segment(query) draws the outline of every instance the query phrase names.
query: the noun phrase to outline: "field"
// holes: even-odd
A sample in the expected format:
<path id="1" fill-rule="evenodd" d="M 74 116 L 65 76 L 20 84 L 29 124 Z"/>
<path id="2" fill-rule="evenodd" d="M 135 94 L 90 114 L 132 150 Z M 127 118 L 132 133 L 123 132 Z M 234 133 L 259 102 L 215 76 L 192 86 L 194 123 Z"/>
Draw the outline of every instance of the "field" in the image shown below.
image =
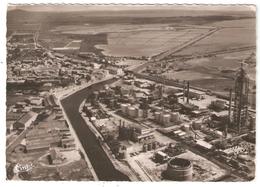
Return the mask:
<path id="1" fill-rule="evenodd" d="M 101 49 L 104 55 L 115 56 L 132 56 L 136 57 L 145 56 L 150 57 L 168 50 L 170 48 L 174 48 L 179 46 L 195 38 L 200 36 L 209 30 L 209 27 L 181 26 L 171 26 L 168 24 L 145 24 L 141 25 L 119 24 L 93 25 L 86 24 L 81 26 L 73 25 L 59 26 L 52 30 L 52 32 L 70 35 L 94 35 L 102 33 L 107 33 L 107 44 L 103 44 L 95 45 L 96 48 Z"/>
<path id="2" fill-rule="evenodd" d="M 189 80 L 192 85 L 215 91 L 223 92 L 227 92 L 229 88 L 234 87 L 234 79 L 237 71 L 244 59 L 255 51 L 248 50 L 250 51 L 245 51 L 214 56 L 213 57 L 193 59 L 185 61 L 172 62 L 172 66 L 174 69 L 169 70 L 164 73 L 163 72 L 163 76 L 169 79 Z M 255 64 L 249 64 L 251 65 L 244 64 L 244 67 L 247 71 L 249 77 L 251 81 L 250 85 L 251 89 L 255 84 L 256 75 Z M 180 71 L 176 71 L 177 68 Z"/>
<path id="3" fill-rule="evenodd" d="M 78 48 L 79 49 L 81 45 L 81 40 L 73 40 L 73 41 L 67 44 L 64 48 Z"/>
<path id="4" fill-rule="evenodd" d="M 96 52 L 100 54 L 120 56 L 152 56 L 171 49 L 171 50 L 203 34 L 207 33 L 208 29 L 215 27 L 226 27 L 215 33 L 211 37 L 207 37 L 187 48 L 181 54 L 189 54 L 196 53 L 199 47 L 199 51 L 212 50 L 216 48 L 221 49 L 233 46 L 254 45 L 255 41 L 255 19 L 246 19 L 255 16 L 253 11 L 246 10 L 244 11 L 228 11 L 224 10 L 212 11 L 196 11 L 192 9 L 185 9 L 184 7 L 180 9 L 166 9 L 163 11 L 154 10 L 150 11 L 137 10 L 133 11 L 121 11 L 73 12 L 53 12 L 46 14 L 46 12 L 31 12 L 19 10 L 13 11 L 9 11 L 7 15 L 7 36 L 14 31 L 26 32 L 28 30 L 35 31 L 39 29 L 40 34 L 39 39 L 40 43 L 49 48 L 58 48 L 63 47 L 73 40 L 82 40 L 80 51 L 89 52 Z"/>
<path id="5" fill-rule="evenodd" d="M 237 20 L 217 22 L 211 25 L 212 26 L 222 27 L 221 29 L 212 35 L 177 53 L 174 55 L 185 55 L 198 54 L 215 51 L 222 50 L 227 50 L 231 48 L 236 48 L 248 46 L 255 46 L 256 44 L 256 28 L 255 19 L 245 19 L 241 20 Z"/>
<path id="6" fill-rule="evenodd" d="M 201 35 L 205 32 L 207 32 L 207 29 L 202 29 L 186 28 L 188 29 L 174 30 L 176 29 L 171 30 L 165 29 L 158 31 L 157 30 L 153 31 L 149 30 L 145 31 L 134 31 L 119 33 L 108 33 L 108 45 L 100 45 L 95 47 L 105 50 L 102 52 L 106 55 L 117 56 L 136 56 L 134 57 L 143 56 L 150 57 L 166 51 L 170 48 L 174 48 L 179 46 L 192 39 Z"/>

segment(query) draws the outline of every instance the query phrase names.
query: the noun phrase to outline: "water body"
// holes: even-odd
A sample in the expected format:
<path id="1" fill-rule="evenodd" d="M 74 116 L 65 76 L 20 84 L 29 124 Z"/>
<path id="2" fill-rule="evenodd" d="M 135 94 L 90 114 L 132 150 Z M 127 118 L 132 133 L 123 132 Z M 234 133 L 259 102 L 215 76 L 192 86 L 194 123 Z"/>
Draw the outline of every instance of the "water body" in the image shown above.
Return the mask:
<path id="1" fill-rule="evenodd" d="M 100 145 L 96 137 L 91 131 L 79 113 L 79 107 L 83 100 L 91 93 L 96 90 L 100 89 L 105 84 L 112 83 L 116 79 L 110 80 L 100 83 L 96 84 L 95 86 L 91 86 L 84 89 L 75 93 L 68 97 L 62 100 L 61 103 L 81 143 L 90 160 L 97 175 L 99 180 L 106 181 L 130 181 L 128 177 L 122 173 L 115 169 L 113 165 Z"/>

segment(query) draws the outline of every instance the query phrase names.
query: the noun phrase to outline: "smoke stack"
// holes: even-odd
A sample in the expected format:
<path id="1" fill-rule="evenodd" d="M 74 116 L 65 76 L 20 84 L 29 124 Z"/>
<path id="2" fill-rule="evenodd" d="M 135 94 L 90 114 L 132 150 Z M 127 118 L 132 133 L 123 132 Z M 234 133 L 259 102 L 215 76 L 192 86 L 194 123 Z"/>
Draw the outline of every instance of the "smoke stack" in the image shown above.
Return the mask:
<path id="1" fill-rule="evenodd" d="M 187 103 L 189 103 L 189 80 L 187 83 Z"/>
<path id="2" fill-rule="evenodd" d="M 184 81 L 183 92 L 183 103 L 185 100 L 185 83 Z"/>
<path id="3" fill-rule="evenodd" d="M 229 94 L 229 106 L 228 119 L 229 121 L 228 122 L 230 126 L 231 124 L 231 112 L 232 98 L 232 89 L 230 89 Z M 225 135 L 227 136 L 228 123 L 227 125 L 226 123 L 225 128 Z"/>
<path id="4" fill-rule="evenodd" d="M 231 123 L 231 112 L 232 98 L 232 89 L 230 89 L 229 96 L 229 113 L 228 114 L 229 120 Z"/>

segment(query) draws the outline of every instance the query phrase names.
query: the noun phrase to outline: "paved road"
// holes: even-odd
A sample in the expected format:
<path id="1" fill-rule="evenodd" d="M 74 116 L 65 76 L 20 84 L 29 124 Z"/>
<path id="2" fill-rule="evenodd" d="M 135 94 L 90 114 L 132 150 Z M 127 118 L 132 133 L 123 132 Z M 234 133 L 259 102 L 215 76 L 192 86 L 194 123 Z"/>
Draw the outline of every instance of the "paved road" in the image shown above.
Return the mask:
<path id="1" fill-rule="evenodd" d="M 215 28 L 213 29 L 212 29 L 202 35 L 198 37 L 196 37 L 187 42 L 186 42 L 183 44 L 177 47 L 177 48 L 175 47 L 171 49 L 169 49 L 169 50 L 159 54 L 152 57 L 153 60 L 158 61 L 165 59 L 166 57 L 182 50 L 187 47 L 188 47 L 205 38 L 211 35 L 220 30 L 220 28 Z"/>
<path id="2" fill-rule="evenodd" d="M 101 88 L 105 84 L 111 83 L 116 80 L 110 80 L 105 82 L 96 84 L 95 86 L 91 86 L 79 91 L 64 99 L 61 102 L 66 114 L 72 125 L 85 151 L 88 156 L 99 179 L 103 181 L 129 181 L 128 177 L 117 170 L 116 170 L 97 140 L 95 135 L 91 131 L 86 124 L 84 120 L 79 113 L 79 107 L 83 100 L 92 92 Z"/>

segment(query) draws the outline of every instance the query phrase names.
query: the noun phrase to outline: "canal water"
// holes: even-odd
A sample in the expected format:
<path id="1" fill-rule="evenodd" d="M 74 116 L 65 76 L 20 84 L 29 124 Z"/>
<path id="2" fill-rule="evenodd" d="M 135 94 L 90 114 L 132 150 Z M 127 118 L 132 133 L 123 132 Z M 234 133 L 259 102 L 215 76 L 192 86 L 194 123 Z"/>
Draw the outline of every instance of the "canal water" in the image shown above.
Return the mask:
<path id="1" fill-rule="evenodd" d="M 85 123 L 85 122 L 79 113 L 79 106 L 88 95 L 94 91 L 102 88 L 104 84 L 108 84 L 116 80 L 114 79 L 99 83 L 94 86 L 91 86 L 77 92 L 66 98 L 61 101 L 61 103 L 66 113 L 66 114 L 70 121 L 85 151 L 88 156 L 91 163 L 100 181 L 129 181 L 129 177 L 115 169 L 109 158 L 107 156 L 105 152 L 100 145 L 96 137 Z"/>

